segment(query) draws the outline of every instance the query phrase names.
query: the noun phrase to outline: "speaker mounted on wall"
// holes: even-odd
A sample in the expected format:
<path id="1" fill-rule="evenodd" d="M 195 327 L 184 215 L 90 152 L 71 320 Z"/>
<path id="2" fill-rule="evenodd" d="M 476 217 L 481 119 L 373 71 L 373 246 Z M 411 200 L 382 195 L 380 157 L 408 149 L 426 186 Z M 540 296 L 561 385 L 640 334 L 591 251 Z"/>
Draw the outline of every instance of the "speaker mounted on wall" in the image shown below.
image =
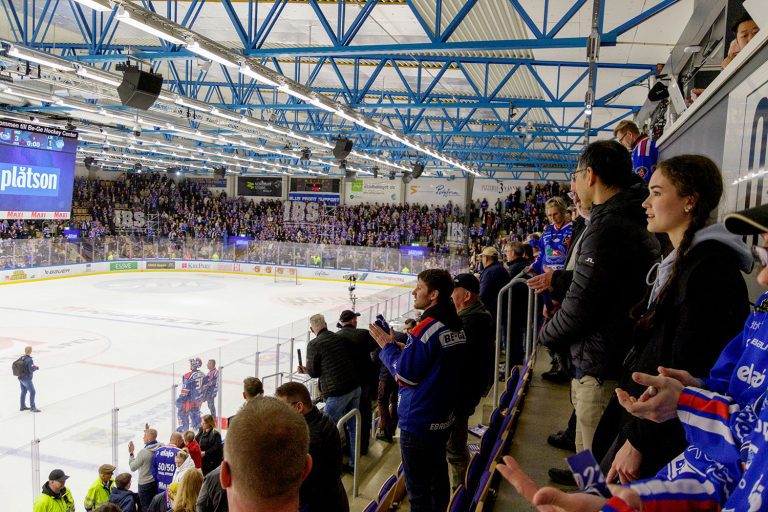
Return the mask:
<path id="1" fill-rule="evenodd" d="M 163 79 L 162 75 L 143 71 L 137 67 L 129 64 L 122 64 L 117 66 L 117 70 L 123 71 L 123 79 L 121 83 L 118 87 L 118 93 L 121 103 L 124 105 L 142 110 L 148 110 L 154 103 L 157 99 L 162 89 Z"/>

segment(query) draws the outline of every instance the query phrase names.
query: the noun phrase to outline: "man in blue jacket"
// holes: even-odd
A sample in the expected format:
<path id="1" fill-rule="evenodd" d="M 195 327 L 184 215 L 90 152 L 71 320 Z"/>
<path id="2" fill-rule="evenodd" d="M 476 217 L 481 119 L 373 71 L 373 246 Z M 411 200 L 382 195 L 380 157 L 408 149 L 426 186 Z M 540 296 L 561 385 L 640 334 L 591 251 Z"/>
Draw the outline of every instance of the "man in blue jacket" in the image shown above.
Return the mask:
<path id="1" fill-rule="evenodd" d="M 429 269 L 419 273 L 416 287 L 413 292 L 415 309 L 424 310 L 421 320 L 411 332 L 405 345 L 396 344 L 393 330 L 387 333 L 377 325 L 370 324 L 370 333 L 382 349 L 378 356 L 396 379 L 400 388 L 399 412 L 401 433 L 400 442 L 406 485 L 412 512 L 437 511 L 443 512 L 447 507 L 449 496 L 449 483 L 446 456 L 446 445 L 450 428 L 454 420 L 455 403 L 460 395 L 461 377 L 467 345 L 462 323 L 451 300 L 454 284 L 451 275 L 443 269 Z"/>
<path id="2" fill-rule="evenodd" d="M 493 247 L 485 247 L 481 254 L 481 262 L 483 266 L 483 270 L 480 275 L 480 298 L 488 311 L 491 313 L 494 325 L 496 324 L 498 293 L 511 279 L 508 273 L 504 267 L 499 261 L 499 254 L 497 249 Z"/>

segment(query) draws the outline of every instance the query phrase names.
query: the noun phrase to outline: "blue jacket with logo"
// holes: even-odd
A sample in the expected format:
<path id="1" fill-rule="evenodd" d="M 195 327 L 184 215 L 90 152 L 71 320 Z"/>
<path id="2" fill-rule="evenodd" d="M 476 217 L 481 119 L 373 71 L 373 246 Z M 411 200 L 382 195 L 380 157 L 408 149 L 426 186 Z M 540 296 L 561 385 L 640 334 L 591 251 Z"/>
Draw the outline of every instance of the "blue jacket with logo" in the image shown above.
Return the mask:
<path id="1" fill-rule="evenodd" d="M 659 159 L 659 155 L 654 141 L 646 136 L 642 135 L 636 142 L 632 150 L 631 156 L 634 172 L 646 181 L 646 183 L 649 183 L 651 176 L 655 170 Z"/>
<path id="2" fill-rule="evenodd" d="M 549 224 L 546 228 L 540 239 L 540 253 L 531 268 L 538 274 L 542 273 L 544 265 L 555 270 L 561 270 L 565 268 L 566 262 L 566 257 L 572 235 L 572 222 L 562 225 L 558 231 L 554 224 Z"/>
<path id="3" fill-rule="evenodd" d="M 175 456 L 180 449 L 174 446 L 164 446 L 155 451 L 153 462 L 153 475 L 158 484 L 158 491 L 165 491 L 171 483 L 176 469 Z"/>
<path id="4" fill-rule="evenodd" d="M 460 371 L 463 367 L 467 344 L 461 321 L 451 303 L 432 307 L 425 310 L 420 321 L 408 336 L 408 342 L 401 351 L 394 343 L 386 345 L 379 354 L 379 358 L 396 379 L 400 387 L 398 409 L 400 429 L 416 435 L 427 436 L 446 434 L 454 419 L 454 409 L 460 395 L 459 388 L 462 384 Z"/>

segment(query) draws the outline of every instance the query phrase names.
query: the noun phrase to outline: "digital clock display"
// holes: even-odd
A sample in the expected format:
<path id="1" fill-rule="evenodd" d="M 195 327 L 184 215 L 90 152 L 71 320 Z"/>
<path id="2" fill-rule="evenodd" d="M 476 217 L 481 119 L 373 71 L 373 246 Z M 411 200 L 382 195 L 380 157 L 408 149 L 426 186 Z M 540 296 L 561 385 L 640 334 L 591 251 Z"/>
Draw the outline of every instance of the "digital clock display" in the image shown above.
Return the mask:
<path id="1" fill-rule="evenodd" d="M 65 144 L 64 138 L 60 136 L 33 132 L 29 131 L 6 127 L 0 131 L 0 144 L 10 145 L 33 149 L 39 149 L 53 151 L 63 151 Z"/>

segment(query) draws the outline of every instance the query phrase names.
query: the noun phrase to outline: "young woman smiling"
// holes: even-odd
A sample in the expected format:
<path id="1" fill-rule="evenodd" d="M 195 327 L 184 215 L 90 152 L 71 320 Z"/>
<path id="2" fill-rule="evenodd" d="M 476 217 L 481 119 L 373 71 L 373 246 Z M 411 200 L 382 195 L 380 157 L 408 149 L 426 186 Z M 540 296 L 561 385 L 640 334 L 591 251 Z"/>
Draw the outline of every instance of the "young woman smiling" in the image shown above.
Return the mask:
<path id="1" fill-rule="evenodd" d="M 728 233 L 721 224 L 711 224 L 723 191 L 722 176 L 716 165 L 705 156 L 683 155 L 660 162 L 649 183 L 649 196 L 644 202 L 650 232 L 667 234 L 673 246 L 672 252 L 650 270 L 648 300 L 637 307 L 638 319 L 633 346 L 624 362 L 623 376 L 620 387 L 637 397 L 645 389 L 632 381 L 631 373 L 637 371 L 656 375 L 659 366 L 685 369 L 694 375 L 706 375 L 725 345 L 741 331 L 743 322 L 749 313 L 747 290 L 741 271 L 750 272 L 753 260 L 751 251 L 738 236 Z M 658 424 L 630 416 L 619 407 L 609 407 L 602 419 L 596 435 L 595 452 L 611 482 L 618 480 L 625 483 L 653 475 L 682 451 L 687 445 L 682 427 L 677 419 Z"/>

